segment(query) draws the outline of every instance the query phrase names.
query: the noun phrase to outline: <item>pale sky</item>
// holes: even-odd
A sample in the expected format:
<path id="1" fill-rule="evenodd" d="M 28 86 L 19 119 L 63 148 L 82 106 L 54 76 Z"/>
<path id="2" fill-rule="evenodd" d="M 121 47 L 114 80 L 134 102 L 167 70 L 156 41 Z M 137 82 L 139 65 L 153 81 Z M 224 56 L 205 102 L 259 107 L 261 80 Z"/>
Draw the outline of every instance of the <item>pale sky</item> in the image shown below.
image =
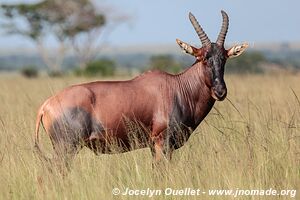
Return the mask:
<path id="1" fill-rule="evenodd" d="M 158 44 L 170 44 L 175 43 L 175 39 L 178 38 L 192 44 L 199 44 L 198 38 L 191 25 L 188 18 L 188 13 L 192 12 L 213 42 L 215 40 L 219 32 L 222 20 L 220 11 L 223 9 L 228 13 L 230 21 L 229 30 L 226 42 L 233 43 L 247 41 L 250 43 L 293 42 L 300 42 L 300 0 L 253 0 L 249 1 L 235 0 L 211 0 L 207 1 L 199 0 L 154 0 L 148 1 L 144 0 L 104 0 L 106 1 L 95 0 L 100 6 L 102 1 L 108 5 L 112 5 L 118 10 L 131 16 L 130 22 L 119 26 L 109 36 L 108 40 L 111 45 L 118 46 Z M 31 43 L 18 36 L 9 36 L 1 34 L 0 37 L 0 48 L 29 47 Z M 35 0 L 0 0 L 0 3 L 31 2 Z M 0 26 L 0 33 L 2 31 Z"/>

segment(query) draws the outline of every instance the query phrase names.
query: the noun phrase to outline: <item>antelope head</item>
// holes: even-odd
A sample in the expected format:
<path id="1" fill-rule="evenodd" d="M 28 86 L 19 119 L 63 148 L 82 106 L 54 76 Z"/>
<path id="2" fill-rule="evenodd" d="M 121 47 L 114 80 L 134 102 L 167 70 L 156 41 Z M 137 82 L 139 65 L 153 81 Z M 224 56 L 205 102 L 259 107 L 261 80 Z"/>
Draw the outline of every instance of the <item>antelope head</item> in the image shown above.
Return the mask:
<path id="1" fill-rule="evenodd" d="M 199 37 L 202 44 L 202 48 L 197 48 L 193 46 L 178 39 L 176 41 L 183 51 L 195 57 L 197 63 L 201 62 L 204 69 L 205 80 L 205 84 L 210 88 L 211 95 L 214 99 L 219 101 L 224 100 L 227 94 L 227 90 L 226 85 L 224 79 L 224 67 L 227 59 L 235 57 L 241 55 L 248 46 L 247 43 L 236 45 L 226 50 L 224 47 L 224 44 L 229 24 L 229 18 L 225 11 L 221 11 L 223 19 L 222 26 L 216 42 L 214 43 L 210 41 L 210 40 L 196 19 L 192 13 L 189 13 L 189 18 L 193 26 Z"/>

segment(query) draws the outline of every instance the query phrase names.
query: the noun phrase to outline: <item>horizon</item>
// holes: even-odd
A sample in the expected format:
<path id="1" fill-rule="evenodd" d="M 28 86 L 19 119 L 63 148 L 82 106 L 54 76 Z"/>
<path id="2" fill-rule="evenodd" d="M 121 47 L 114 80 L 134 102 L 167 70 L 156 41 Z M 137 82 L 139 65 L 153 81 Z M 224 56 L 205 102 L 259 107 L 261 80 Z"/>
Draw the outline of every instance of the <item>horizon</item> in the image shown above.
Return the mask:
<path id="1" fill-rule="evenodd" d="M 164 44 L 153 44 L 137 45 L 119 46 L 115 46 L 109 45 L 102 48 L 99 52 L 99 56 L 103 55 L 124 54 L 185 54 L 175 42 L 174 43 Z M 276 43 L 250 43 L 249 46 L 248 51 L 267 51 L 276 52 L 282 50 L 300 51 L 300 42 L 292 42 L 288 43 L 284 42 L 280 42 Z M 7 48 L 0 48 L 0 56 L 23 55 L 27 55 L 31 56 L 38 55 L 38 50 L 34 47 L 23 47 L 13 48 L 15 47 Z M 236 43 L 232 43 L 230 44 L 225 44 L 225 48 L 228 48 Z M 74 54 L 71 50 L 66 54 L 70 56 Z M 55 48 L 48 48 L 49 52 L 55 51 Z"/>

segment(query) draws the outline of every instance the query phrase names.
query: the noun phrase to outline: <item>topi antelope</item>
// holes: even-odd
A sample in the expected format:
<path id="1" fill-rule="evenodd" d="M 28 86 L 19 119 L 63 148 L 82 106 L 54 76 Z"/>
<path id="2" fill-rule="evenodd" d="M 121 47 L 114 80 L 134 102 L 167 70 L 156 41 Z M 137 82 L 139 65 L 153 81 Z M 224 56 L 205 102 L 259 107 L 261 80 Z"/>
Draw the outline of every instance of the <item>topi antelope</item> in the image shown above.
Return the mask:
<path id="1" fill-rule="evenodd" d="M 39 129 L 41 121 L 50 138 L 54 149 L 58 156 L 68 168 L 70 161 L 83 146 L 87 147 L 96 153 L 120 153 L 139 148 L 150 147 L 155 162 L 163 158 L 170 159 L 173 151 L 181 147 L 188 139 L 191 134 L 211 110 L 216 100 L 221 102 L 226 96 L 227 90 L 224 78 L 224 68 L 227 59 L 238 56 L 247 48 L 247 44 L 236 45 L 227 50 L 223 47 L 229 24 L 228 14 L 221 10 L 223 20 L 221 30 L 215 43 L 211 42 L 193 15 L 189 13 L 189 18 L 202 43 L 202 48 L 197 48 L 177 39 L 178 45 L 187 53 L 195 57 L 196 61 L 193 65 L 181 73 L 173 75 L 160 71 L 147 72 L 131 80 L 123 81 L 98 81 L 71 86 L 46 100 L 39 110 L 37 116 L 35 135 L 35 145 L 40 152 L 38 144 L 39 140 Z M 140 133 L 135 135 L 134 139 L 139 145 L 132 145 L 132 139 L 129 128 L 133 122 L 138 128 Z"/>

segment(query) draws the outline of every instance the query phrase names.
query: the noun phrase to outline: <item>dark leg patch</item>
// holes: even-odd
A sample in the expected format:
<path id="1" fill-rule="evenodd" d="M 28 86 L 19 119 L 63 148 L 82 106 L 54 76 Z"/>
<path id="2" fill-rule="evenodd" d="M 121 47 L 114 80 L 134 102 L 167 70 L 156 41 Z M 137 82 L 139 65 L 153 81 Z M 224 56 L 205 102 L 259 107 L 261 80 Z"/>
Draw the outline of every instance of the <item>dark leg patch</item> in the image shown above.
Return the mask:
<path id="1" fill-rule="evenodd" d="M 54 148 L 58 156 L 62 158 L 67 158 L 63 160 L 68 166 L 69 157 L 73 157 L 79 150 L 83 146 L 85 145 L 85 141 L 89 138 L 91 133 L 94 131 L 98 131 L 100 132 L 104 130 L 101 124 L 97 122 L 92 117 L 90 113 L 81 108 L 72 108 L 64 111 L 61 116 L 55 121 L 54 121 L 50 130 L 50 137 Z"/>

